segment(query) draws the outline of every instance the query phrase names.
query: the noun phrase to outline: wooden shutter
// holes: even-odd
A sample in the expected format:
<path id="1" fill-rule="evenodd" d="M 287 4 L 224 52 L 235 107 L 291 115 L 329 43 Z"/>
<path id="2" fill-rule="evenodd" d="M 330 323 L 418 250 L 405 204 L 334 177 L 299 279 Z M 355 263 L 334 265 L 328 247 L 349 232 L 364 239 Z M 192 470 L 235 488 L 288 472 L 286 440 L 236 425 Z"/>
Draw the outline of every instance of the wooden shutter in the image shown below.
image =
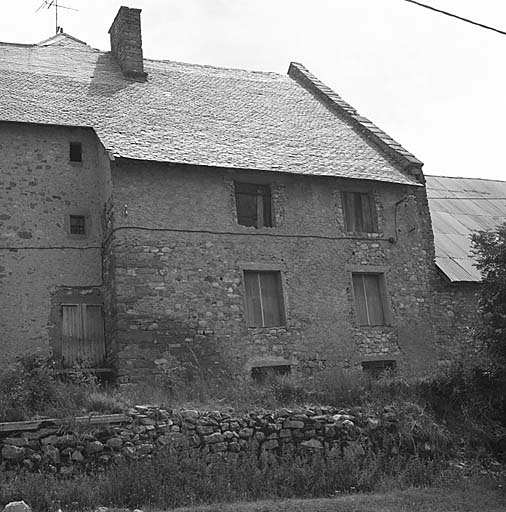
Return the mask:
<path id="1" fill-rule="evenodd" d="M 376 223 L 376 217 L 374 205 L 371 195 L 369 193 L 353 192 L 343 192 L 343 206 L 346 230 L 349 232 L 376 232 L 377 228 Z"/>
<path id="2" fill-rule="evenodd" d="M 281 291 L 280 275 L 279 272 L 263 272 L 259 274 L 263 313 L 263 326 L 279 326 L 284 324 L 283 305 Z"/>
<path id="3" fill-rule="evenodd" d="M 102 305 L 72 304 L 62 305 L 62 353 L 63 363 L 65 367 L 70 367 L 76 363 L 94 366 L 98 366 L 104 361 L 105 355 L 105 348 L 104 325 Z"/>
<path id="4" fill-rule="evenodd" d="M 83 349 L 84 355 L 84 359 L 94 366 L 98 366 L 104 361 L 105 357 L 104 323 L 102 305 L 83 305 L 84 341 L 85 341 Z"/>
<path id="5" fill-rule="evenodd" d="M 382 299 L 379 280 L 380 275 L 366 274 L 361 277 L 363 277 L 366 294 L 366 300 L 368 312 L 368 321 L 369 325 L 385 325 Z"/>
<path id="6" fill-rule="evenodd" d="M 262 307 L 260 289 L 259 273 L 251 271 L 244 271 L 246 301 L 246 317 L 248 326 L 263 326 Z"/>
<path id="7" fill-rule="evenodd" d="M 269 186 L 260 186 L 259 189 L 259 193 L 262 200 L 262 225 L 265 227 L 273 227 L 272 216 L 272 210 L 271 191 Z"/>
<path id="8" fill-rule="evenodd" d="M 380 284 L 380 275 L 374 274 L 361 274 L 357 273 L 352 275 L 356 309 L 357 322 L 361 325 L 385 325 L 385 319 L 383 301 Z"/>
<path id="9" fill-rule="evenodd" d="M 245 226 L 252 226 L 257 227 L 258 215 L 258 206 L 257 185 L 245 183 L 235 183 L 235 194 L 236 204 L 238 223 Z"/>
<path id="10" fill-rule="evenodd" d="M 81 346 L 83 338 L 82 319 L 80 305 L 62 305 L 62 345 L 61 349 L 63 364 L 66 367 L 72 366 L 78 358 L 81 351 Z"/>
<path id="11" fill-rule="evenodd" d="M 343 198 L 343 206 L 345 222 L 346 231 L 351 232 L 358 231 L 356 223 L 355 208 L 355 194 L 351 192 L 343 192 L 342 196 Z"/>

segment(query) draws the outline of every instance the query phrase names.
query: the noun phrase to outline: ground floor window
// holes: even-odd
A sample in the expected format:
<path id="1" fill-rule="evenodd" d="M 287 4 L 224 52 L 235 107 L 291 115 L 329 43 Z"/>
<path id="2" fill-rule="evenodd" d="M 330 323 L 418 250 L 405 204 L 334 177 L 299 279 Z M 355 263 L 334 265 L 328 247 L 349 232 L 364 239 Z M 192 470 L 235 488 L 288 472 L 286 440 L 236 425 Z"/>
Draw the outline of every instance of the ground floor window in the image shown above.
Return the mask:
<path id="1" fill-rule="evenodd" d="M 390 317 L 384 275 L 377 273 L 353 273 L 352 276 L 356 313 L 356 317 L 358 325 L 366 325 L 373 326 L 388 325 L 390 322 Z"/>
<path id="2" fill-rule="evenodd" d="M 279 271 L 258 271 L 244 270 L 244 277 L 246 300 L 246 318 L 248 326 L 253 327 L 259 327 L 280 326 L 285 325 L 285 315 L 281 281 L 281 276 Z"/>

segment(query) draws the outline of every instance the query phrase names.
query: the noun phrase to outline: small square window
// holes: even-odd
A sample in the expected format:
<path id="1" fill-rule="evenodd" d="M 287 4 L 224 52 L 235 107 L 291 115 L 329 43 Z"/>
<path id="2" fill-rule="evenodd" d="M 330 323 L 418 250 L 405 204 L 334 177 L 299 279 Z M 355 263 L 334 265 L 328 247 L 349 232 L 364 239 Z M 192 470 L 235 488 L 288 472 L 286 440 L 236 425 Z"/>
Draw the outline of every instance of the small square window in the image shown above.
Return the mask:
<path id="1" fill-rule="evenodd" d="M 389 318 L 389 309 L 387 304 L 385 280 L 383 274 L 353 273 L 352 278 L 357 320 L 358 324 L 371 326 L 386 325 L 390 323 Z"/>
<path id="2" fill-rule="evenodd" d="M 86 235 L 86 221 L 85 216 L 77 215 L 70 215 L 70 234 L 82 235 Z"/>
<path id="3" fill-rule="evenodd" d="M 70 161 L 73 162 L 82 162 L 82 146 L 81 142 L 70 142 Z"/>
<path id="4" fill-rule="evenodd" d="M 235 182 L 235 195 L 238 223 L 245 226 L 252 226 L 257 228 L 264 227 L 273 227 L 272 216 L 272 209 L 271 190 L 269 185 L 263 185 L 247 183 L 243 183 Z"/>
<path id="5" fill-rule="evenodd" d="M 247 325 L 251 327 L 259 327 L 278 326 L 285 325 L 284 305 L 282 292 L 280 271 L 244 271 L 245 288 L 246 298 L 246 315 Z"/>
<path id="6" fill-rule="evenodd" d="M 359 192 L 342 192 L 345 226 L 346 232 L 355 232 L 372 233 L 377 232 L 377 222 L 375 206 L 371 194 Z"/>

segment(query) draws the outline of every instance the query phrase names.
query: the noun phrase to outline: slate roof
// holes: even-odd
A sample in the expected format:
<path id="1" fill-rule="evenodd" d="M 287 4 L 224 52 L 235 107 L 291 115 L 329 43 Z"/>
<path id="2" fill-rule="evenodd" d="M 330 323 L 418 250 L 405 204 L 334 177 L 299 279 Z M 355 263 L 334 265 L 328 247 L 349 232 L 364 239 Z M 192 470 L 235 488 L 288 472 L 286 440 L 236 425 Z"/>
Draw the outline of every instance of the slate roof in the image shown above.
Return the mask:
<path id="1" fill-rule="evenodd" d="M 233 168 L 240 168 L 382 181 L 420 186 L 415 177 L 406 172 L 357 129 L 357 121 L 345 112 L 337 112 L 290 76 L 278 74 L 145 59 L 144 67 L 148 74 L 146 83 L 124 77 L 111 53 L 99 51 L 66 34 L 60 34 L 35 45 L 0 44 L 0 121 L 22 122 L 92 127 L 105 147 L 115 156 L 126 158 Z M 368 134 L 375 127 L 369 121 Z M 423 165 L 413 157 L 415 165 Z"/>
<path id="2" fill-rule="evenodd" d="M 433 176 L 426 175 L 425 179 L 434 234 L 436 257 L 436 264 L 452 282 L 481 282 L 481 275 L 474 265 L 475 261 L 471 253 L 470 234 L 475 231 L 491 229 L 506 220 L 506 182 L 500 181 L 469 178 L 460 178 Z"/>

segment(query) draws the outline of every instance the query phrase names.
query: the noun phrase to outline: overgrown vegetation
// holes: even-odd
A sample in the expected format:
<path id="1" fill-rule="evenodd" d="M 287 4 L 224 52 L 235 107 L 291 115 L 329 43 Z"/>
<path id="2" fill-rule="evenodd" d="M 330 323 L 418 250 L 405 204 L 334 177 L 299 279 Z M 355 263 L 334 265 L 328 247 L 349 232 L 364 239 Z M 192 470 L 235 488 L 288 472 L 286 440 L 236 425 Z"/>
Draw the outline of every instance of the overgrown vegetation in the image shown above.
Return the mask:
<path id="1" fill-rule="evenodd" d="M 357 370 L 328 370 L 304 379 L 271 374 L 260 384 L 234 380 L 225 373 L 208 377 L 198 364 L 178 365 L 169 356 L 158 359 L 159 377 L 151 383 L 120 389 L 103 388 L 85 369 L 77 368 L 63 381 L 52 373 L 48 361 L 40 357 L 25 357 L 0 374 L 0 421 L 12 421 L 32 418 L 38 415 L 59 417 L 93 412 L 112 413 L 136 404 L 153 403 L 169 408 L 188 407 L 245 412 L 254 409 L 326 405 L 361 409 L 363 413 L 379 418 L 395 415 L 396 426 L 391 435 L 371 442 L 366 451 L 349 449 L 329 455 L 287 453 L 282 457 L 244 453 L 211 457 L 196 450 L 190 453 L 167 449 L 145 460 L 131 460 L 98 474 L 78 474 L 66 479 L 53 474 L 0 473 L 0 505 L 12 500 L 25 499 L 36 510 L 82 510 L 98 506 L 166 508 L 204 503 L 281 498 L 332 496 L 342 493 L 398 489 L 414 486 L 458 486 L 498 465 L 506 456 L 506 278 L 506 224 L 493 231 L 475 235 L 473 241 L 484 278 L 479 305 L 480 321 L 475 327 L 477 345 L 485 349 L 464 354 L 450 365 L 419 376 L 405 373 L 402 368 L 373 380 Z M 488 483 L 497 490 L 503 482 L 495 481 L 493 471 Z"/>
<path id="2" fill-rule="evenodd" d="M 19 421 L 31 419 L 38 417 L 62 417 L 75 416 L 91 412 L 104 413 L 121 412 L 126 405 L 113 391 L 102 388 L 95 377 L 84 368 L 76 367 L 63 378 L 54 373 L 51 361 L 46 357 L 37 354 L 24 356 L 0 373 L 0 421 Z"/>
<path id="3" fill-rule="evenodd" d="M 157 454 L 150 460 L 133 460 L 111 468 L 101 475 L 82 475 L 69 479 L 61 479 L 51 474 L 0 475 L 0 504 L 23 498 L 37 511 L 53 510 L 60 507 L 64 510 L 92 509 L 98 505 L 135 508 L 140 507 L 165 508 L 205 503 L 274 498 L 334 496 L 344 493 L 379 490 L 386 487 L 400 489 L 415 486 L 443 485 L 442 469 L 446 466 L 440 461 L 421 457 L 380 453 L 336 452 L 325 458 L 318 454 L 274 456 L 267 453 L 258 458 L 256 454 L 246 453 L 210 458 L 199 452 L 182 452 L 166 450 Z M 452 482 L 464 479 L 461 475 L 454 474 Z"/>

